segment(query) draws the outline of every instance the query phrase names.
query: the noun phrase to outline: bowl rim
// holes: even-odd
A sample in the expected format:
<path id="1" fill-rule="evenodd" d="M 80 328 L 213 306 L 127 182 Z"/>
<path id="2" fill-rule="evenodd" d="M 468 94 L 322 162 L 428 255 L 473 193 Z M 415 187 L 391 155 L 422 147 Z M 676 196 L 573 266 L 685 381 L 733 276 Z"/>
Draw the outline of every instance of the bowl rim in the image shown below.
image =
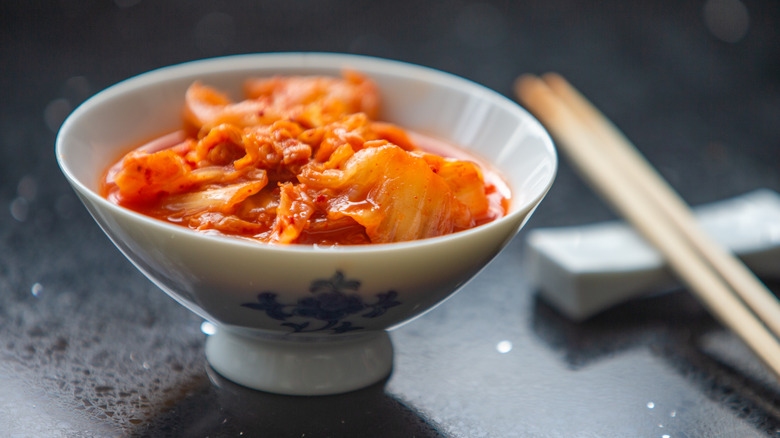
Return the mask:
<path id="1" fill-rule="evenodd" d="M 403 61 L 363 55 L 328 52 L 273 52 L 231 55 L 193 60 L 161 67 L 122 80 L 98 92 L 83 102 L 68 116 L 59 129 L 55 141 L 55 153 L 57 162 L 62 172 L 78 194 L 88 197 L 91 202 L 120 215 L 128 216 L 149 226 L 160 227 L 183 237 L 199 236 L 204 239 L 215 240 L 223 244 L 277 251 L 301 252 L 356 253 L 396 250 L 435 244 L 445 241 L 463 239 L 522 216 L 528 216 L 539 204 L 550 190 L 558 172 L 558 158 L 553 140 L 537 119 L 518 104 L 500 93 L 476 82 L 445 71 Z M 527 122 L 526 128 L 536 131 L 549 155 L 552 166 L 550 177 L 536 196 L 530 197 L 503 217 L 482 225 L 454 233 L 428 238 L 401 242 L 354 245 L 323 246 L 308 244 L 290 244 L 278 245 L 259 242 L 235 236 L 203 233 L 142 214 L 110 202 L 84 183 L 74 175 L 63 152 L 71 131 L 81 117 L 93 107 L 112 99 L 156 83 L 175 80 L 194 75 L 194 70 L 198 69 L 201 75 L 218 73 L 232 70 L 338 69 L 342 69 L 347 65 L 363 72 L 371 67 L 386 72 L 389 67 L 393 76 L 398 77 L 422 79 L 442 85 L 459 88 L 466 87 L 470 93 L 478 93 L 494 104 L 510 112 L 514 112 Z M 355 65 L 349 65 L 349 61 L 354 61 Z M 265 66 L 261 62 L 274 64 Z"/>

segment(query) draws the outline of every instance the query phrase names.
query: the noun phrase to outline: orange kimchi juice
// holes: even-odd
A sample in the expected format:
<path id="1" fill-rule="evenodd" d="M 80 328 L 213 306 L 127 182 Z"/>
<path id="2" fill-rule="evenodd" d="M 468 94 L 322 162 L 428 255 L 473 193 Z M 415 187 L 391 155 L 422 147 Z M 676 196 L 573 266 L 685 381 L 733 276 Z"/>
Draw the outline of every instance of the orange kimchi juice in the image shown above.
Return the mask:
<path id="1" fill-rule="evenodd" d="M 433 237 L 465 230 L 499 218 L 506 213 L 510 196 L 508 188 L 497 174 L 461 149 L 377 119 L 380 102 L 377 87 L 368 77 L 346 70 L 342 77 L 288 76 L 249 79 L 244 83 L 245 100 L 234 102 L 220 91 L 197 81 L 191 85 L 184 96 L 183 128 L 132 150 L 106 172 L 101 192 L 109 201 L 147 215 L 199 231 L 240 237 L 273 244 L 345 245 L 398 242 Z"/>

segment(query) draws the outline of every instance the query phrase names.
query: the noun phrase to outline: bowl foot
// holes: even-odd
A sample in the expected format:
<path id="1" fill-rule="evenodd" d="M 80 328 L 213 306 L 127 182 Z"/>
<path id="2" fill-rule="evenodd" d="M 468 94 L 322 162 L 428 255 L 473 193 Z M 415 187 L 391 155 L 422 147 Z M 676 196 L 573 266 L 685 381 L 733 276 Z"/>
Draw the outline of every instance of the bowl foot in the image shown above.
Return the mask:
<path id="1" fill-rule="evenodd" d="M 379 331 L 341 337 L 316 338 L 274 337 L 249 337 L 221 328 L 217 333 L 208 337 L 205 346 L 207 360 L 216 371 L 227 379 L 251 388 L 273 393 L 289 395 L 323 395 L 343 393 L 368 386 L 388 376 L 392 368 L 393 349 L 388 332 Z"/>

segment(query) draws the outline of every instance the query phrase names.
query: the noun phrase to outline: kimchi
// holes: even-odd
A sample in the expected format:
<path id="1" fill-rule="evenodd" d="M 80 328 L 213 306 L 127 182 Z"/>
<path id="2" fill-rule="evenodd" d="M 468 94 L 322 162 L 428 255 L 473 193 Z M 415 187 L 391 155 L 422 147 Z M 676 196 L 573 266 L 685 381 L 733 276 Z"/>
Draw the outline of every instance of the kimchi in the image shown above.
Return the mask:
<path id="1" fill-rule="evenodd" d="M 433 237 L 468 229 L 504 216 L 510 195 L 498 178 L 475 159 L 442 155 L 425 146 L 438 144 L 378 118 L 381 98 L 374 82 L 359 73 L 347 71 L 340 77 L 281 76 L 249 79 L 244 83 L 245 100 L 234 101 L 221 91 L 200 82 L 193 83 L 184 95 L 183 128 L 130 151 L 105 173 L 103 195 L 112 202 L 150 216 L 201 231 L 241 237 L 273 244 L 343 245 L 398 242 Z"/>

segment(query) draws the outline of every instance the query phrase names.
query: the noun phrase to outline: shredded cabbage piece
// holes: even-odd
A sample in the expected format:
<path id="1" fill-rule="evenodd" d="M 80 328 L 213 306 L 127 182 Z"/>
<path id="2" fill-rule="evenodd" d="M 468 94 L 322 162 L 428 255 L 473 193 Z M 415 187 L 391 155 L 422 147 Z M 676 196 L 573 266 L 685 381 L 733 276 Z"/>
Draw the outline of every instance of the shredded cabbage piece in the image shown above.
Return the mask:
<path id="1" fill-rule="evenodd" d="M 373 81 L 356 72 L 346 71 L 342 78 L 297 76 L 248 79 L 244 86 L 246 99 L 235 102 L 222 92 L 199 82 L 192 83 L 184 97 L 183 130 L 154 140 L 128 153 L 106 172 L 102 193 L 111 201 L 151 216 L 198 230 L 236 236 L 273 244 L 296 244 L 341 245 L 396 242 L 434 237 L 474 227 L 505 214 L 509 193 L 495 189 L 494 178 L 486 182 L 485 169 L 475 161 L 444 157 L 424 150 L 416 144 L 420 136 L 411 137 L 402 127 L 375 119 L 380 111 L 379 91 Z"/>

